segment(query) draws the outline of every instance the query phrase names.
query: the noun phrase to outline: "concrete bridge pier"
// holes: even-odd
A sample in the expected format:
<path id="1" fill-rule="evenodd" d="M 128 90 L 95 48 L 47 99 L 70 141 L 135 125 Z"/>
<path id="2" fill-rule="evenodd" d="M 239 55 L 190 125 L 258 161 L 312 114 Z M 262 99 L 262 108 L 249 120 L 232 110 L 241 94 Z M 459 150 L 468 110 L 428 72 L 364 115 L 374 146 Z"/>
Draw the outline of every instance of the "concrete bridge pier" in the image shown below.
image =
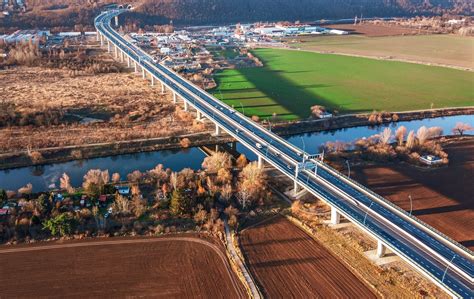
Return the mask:
<path id="1" fill-rule="evenodd" d="M 97 30 L 96 37 L 96 41 L 100 41 L 100 34 Z"/>
<path id="2" fill-rule="evenodd" d="M 115 19 L 115 26 L 118 27 L 119 25 L 119 21 L 118 16 L 115 16 L 114 21 Z"/>
<path id="3" fill-rule="evenodd" d="M 121 62 L 123 63 L 124 61 L 124 53 L 122 50 L 120 53 Z"/>
<path id="4" fill-rule="evenodd" d="M 99 33 L 100 39 L 100 46 L 103 47 L 104 45 L 104 37 L 100 34 Z"/>
<path id="5" fill-rule="evenodd" d="M 386 246 L 381 242 L 383 241 L 378 240 L 377 243 L 377 249 L 376 254 L 377 258 L 381 258 L 385 256 L 386 252 Z"/>
<path id="6" fill-rule="evenodd" d="M 134 72 L 137 73 L 138 73 L 138 67 L 136 62 L 135 61 L 133 62 L 134 68 Z"/>
<path id="7" fill-rule="evenodd" d="M 203 118 L 202 113 L 199 111 L 197 111 L 196 116 L 196 120 L 201 121 Z"/>
<path id="8" fill-rule="evenodd" d="M 144 68 L 142 68 L 142 78 L 145 79 L 146 79 L 146 73 Z"/>
<path id="9" fill-rule="evenodd" d="M 260 155 L 258 155 L 258 167 L 260 168 L 264 167 L 263 166 L 264 161 L 262 156 Z"/>
<path id="10" fill-rule="evenodd" d="M 165 94 L 165 86 L 163 82 L 161 82 L 161 94 Z M 175 93 L 174 92 L 173 97 L 175 97 Z"/>
<path id="11" fill-rule="evenodd" d="M 221 129 L 220 128 L 216 123 L 215 128 L 215 136 L 219 136 L 220 134 Z"/>
<path id="12" fill-rule="evenodd" d="M 114 56 L 117 60 L 118 58 L 118 48 L 116 45 L 114 48 Z"/>
<path id="13" fill-rule="evenodd" d="M 294 180 L 293 195 L 294 196 L 296 197 L 298 194 L 299 190 L 299 186 L 296 180 Z"/>
<path id="14" fill-rule="evenodd" d="M 127 67 L 130 68 L 131 67 L 131 63 L 130 58 L 131 57 L 127 56 Z"/>
<path id="15" fill-rule="evenodd" d="M 111 51 L 111 45 L 110 40 L 107 40 L 107 49 L 110 54 Z"/>
<path id="16" fill-rule="evenodd" d="M 151 86 L 155 86 L 155 79 L 153 75 L 151 75 Z"/>
<path id="17" fill-rule="evenodd" d="M 333 225 L 336 225 L 340 223 L 340 214 L 335 207 L 331 207 L 331 219 L 330 223 Z"/>
<path id="18" fill-rule="evenodd" d="M 184 101 L 184 111 L 188 111 L 189 110 L 189 106 L 187 101 Z M 175 97 L 175 93 L 174 92 L 173 97 Z"/>
<path id="19" fill-rule="evenodd" d="M 176 92 L 173 92 L 173 103 L 176 104 L 177 102 L 177 96 Z M 165 92 L 163 91 L 162 91 L 163 93 Z"/>

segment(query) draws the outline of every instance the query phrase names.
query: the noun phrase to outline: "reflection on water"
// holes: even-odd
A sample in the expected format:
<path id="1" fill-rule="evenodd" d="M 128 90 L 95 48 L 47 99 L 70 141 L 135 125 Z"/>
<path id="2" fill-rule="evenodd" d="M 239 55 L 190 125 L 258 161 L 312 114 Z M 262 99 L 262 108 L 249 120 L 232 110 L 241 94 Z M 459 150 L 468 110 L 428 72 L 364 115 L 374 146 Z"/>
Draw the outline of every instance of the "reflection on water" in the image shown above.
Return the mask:
<path id="1" fill-rule="evenodd" d="M 15 190 L 28 183 L 32 183 L 35 191 L 40 191 L 48 189 L 48 187 L 54 184 L 58 185 L 60 176 L 65 172 L 70 176 L 73 186 L 78 186 L 82 184 L 83 177 L 89 169 L 108 169 L 110 174 L 117 172 L 124 178 L 129 173 L 135 170 L 145 171 L 153 168 L 160 163 L 176 171 L 188 167 L 195 169 L 200 168 L 202 161 L 206 155 L 197 148 L 191 148 L 182 151 L 176 150 L 169 150 L 153 152 L 129 154 L 83 160 L 40 166 L 18 168 L 4 171 L 0 171 L 0 188 Z"/>
<path id="2" fill-rule="evenodd" d="M 50 186 L 58 183 L 60 175 L 65 172 L 69 175 L 74 186 L 79 186 L 82 182 L 82 178 L 89 169 L 108 169 L 110 174 L 117 172 L 123 177 L 135 170 L 145 171 L 153 168 L 160 163 L 167 167 L 177 171 L 187 167 L 195 169 L 199 169 L 205 156 L 198 147 L 181 150 L 171 150 L 121 155 L 40 166 L 19 168 L 15 169 L 0 171 L 0 188 L 15 190 L 28 183 L 32 183 L 35 191 L 45 190 Z M 455 116 L 402 122 L 375 127 L 358 127 L 322 132 L 294 135 L 287 138 L 293 144 L 311 153 L 316 153 L 321 145 L 329 141 L 339 141 L 350 142 L 356 139 L 373 135 L 378 133 L 388 126 L 393 130 L 402 125 L 406 127 L 408 131 L 415 130 L 424 125 L 428 127 L 439 126 L 444 130 L 444 134 L 450 134 L 451 129 L 459 122 L 474 124 L 474 116 L 463 116 Z M 256 159 L 255 155 L 239 143 L 236 149 L 252 160 Z"/>

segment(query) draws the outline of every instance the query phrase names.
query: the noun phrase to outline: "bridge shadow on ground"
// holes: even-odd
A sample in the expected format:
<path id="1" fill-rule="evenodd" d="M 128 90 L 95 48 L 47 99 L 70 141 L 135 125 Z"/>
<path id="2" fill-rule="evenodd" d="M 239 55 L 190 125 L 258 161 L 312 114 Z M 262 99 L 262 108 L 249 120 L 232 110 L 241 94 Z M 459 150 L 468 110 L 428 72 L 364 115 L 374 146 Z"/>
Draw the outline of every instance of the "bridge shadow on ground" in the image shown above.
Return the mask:
<path id="1" fill-rule="evenodd" d="M 232 74 L 226 75 L 220 79 L 218 75 L 216 79 L 218 86 L 222 84 L 224 78 L 240 77 L 240 75 L 255 87 L 228 89 L 219 91 L 219 86 L 212 91 L 218 96 L 220 92 L 224 97 L 224 100 L 241 101 L 245 107 L 253 102 L 256 102 L 251 107 L 256 110 L 267 107 L 272 104 L 283 107 L 288 113 L 278 113 L 279 116 L 285 116 L 294 115 L 301 119 L 307 119 L 311 114 L 310 106 L 317 105 L 321 105 L 331 109 L 336 109 L 341 110 L 341 107 L 336 107 L 332 101 L 320 95 L 316 90 L 331 87 L 330 85 L 322 84 L 305 84 L 300 85 L 289 79 L 286 76 L 297 73 L 311 73 L 311 71 L 304 70 L 298 71 L 291 71 L 275 70 L 268 67 L 269 63 L 272 59 L 280 59 L 279 55 L 268 55 L 263 62 L 265 67 L 259 68 L 247 68 L 237 69 L 238 75 Z M 262 117 L 272 116 L 274 111 L 271 112 L 267 109 L 263 109 L 262 113 L 258 113 Z M 264 94 L 264 96 L 245 95 L 251 92 L 259 92 Z M 235 81 L 229 81 L 229 83 L 234 83 L 243 82 L 240 80 Z M 265 96 L 270 101 L 265 101 Z M 231 95 L 230 99 L 225 95 Z"/>

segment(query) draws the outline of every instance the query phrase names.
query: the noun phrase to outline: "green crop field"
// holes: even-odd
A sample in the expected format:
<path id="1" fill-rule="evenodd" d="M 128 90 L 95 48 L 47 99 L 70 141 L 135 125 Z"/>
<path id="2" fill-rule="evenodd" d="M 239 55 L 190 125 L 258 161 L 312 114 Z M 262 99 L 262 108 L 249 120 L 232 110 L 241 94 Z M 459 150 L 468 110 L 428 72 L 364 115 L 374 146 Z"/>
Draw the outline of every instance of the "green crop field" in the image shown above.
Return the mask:
<path id="1" fill-rule="evenodd" d="M 262 118 L 272 117 L 275 113 L 279 119 L 304 119 L 310 117 L 310 107 L 314 105 L 322 105 L 342 113 L 355 113 L 375 110 L 398 111 L 446 107 L 454 107 L 474 105 L 474 73 L 446 68 L 399 62 L 377 60 L 364 58 L 276 49 L 258 49 L 253 52 L 265 63 L 263 68 L 248 68 L 222 71 L 216 75 L 218 87 L 210 91 L 218 98 L 249 116 L 256 115 Z"/>
<path id="2" fill-rule="evenodd" d="M 291 48 L 298 48 L 311 51 L 341 53 L 351 55 L 356 55 L 372 57 L 381 57 L 385 58 L 389 57 L 396 60 L 419 62 L 429 64 L 447 65 L 462 68 L 474 68 L 474 37 L 464 37 L 460 36 L 443 34 L 444 35 L 423 35 L 370 37 L 361 35 L 327 36 L 312 36 L 297 38 L 297 42 L 293 42 L 294 39 L 289 39 Z"/>

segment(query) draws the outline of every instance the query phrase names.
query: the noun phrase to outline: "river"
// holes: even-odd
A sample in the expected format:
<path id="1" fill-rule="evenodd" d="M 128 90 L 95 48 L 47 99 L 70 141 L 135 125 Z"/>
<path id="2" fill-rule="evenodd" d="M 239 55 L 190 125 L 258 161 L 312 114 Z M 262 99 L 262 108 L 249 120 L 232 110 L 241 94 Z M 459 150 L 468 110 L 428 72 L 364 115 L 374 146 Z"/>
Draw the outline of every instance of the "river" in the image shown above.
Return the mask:
<path id="1" fill-rule="evenodd" d="M 205 155 L 198 147 L 181 150 L 169 150 L 113 156 L 39 166 L 18 168 L 0 171 L 0 188 L 11 190 L 16 190 L 28 183 L 32 184 L 35 192 L 44 191 L 54 184 L 58 185 L 60 176 L 64 173 L 68 174 L 73 186 L 81 186 L 84 174 L 90 169 L 108 169 L 110 174 L 117 172 L 123 177 L 135 170 L 145 171 L 153 168 L 160 163 L 176 172 L 187 167 L 194 169 L 200 168 Z M 474 115 L 459 115 L 453 116 L 410 121 L 406 121 L 373 127 L 364 126 L 328 131 L 301 134 L 285 137 L 288 141 L 310 153 L 316 153 L 321 145 L 329 141 L 337 141 L 350 142 L 363 137 L 367 137 L 379 133 L 386 127 L 391 127 L 393 132 L 400 126 L 405 126 L 408 130 L 416 130 L 423 125 L 428 127 L 437 126 L 441 127 L 445 134 L 449 134 L 457 122 L 469 123 L 474 126 Z M 237 150 L 245 155 L 253 161 L 257 156 L 238 143 Z"/>

